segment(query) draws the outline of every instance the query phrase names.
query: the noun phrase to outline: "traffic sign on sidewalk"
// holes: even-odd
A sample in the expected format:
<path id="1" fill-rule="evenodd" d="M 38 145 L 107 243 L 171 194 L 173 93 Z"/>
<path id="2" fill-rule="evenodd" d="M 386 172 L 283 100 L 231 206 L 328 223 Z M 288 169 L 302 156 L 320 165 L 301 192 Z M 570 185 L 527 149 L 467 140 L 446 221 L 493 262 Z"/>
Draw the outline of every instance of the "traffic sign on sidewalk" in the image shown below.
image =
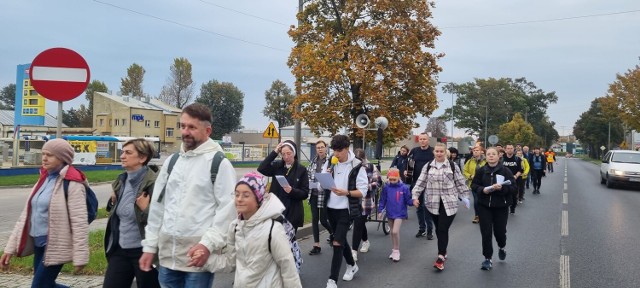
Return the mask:
<path id="1" fill-rule="evenodd" d="M 31 84 L 39 94 L 48 99 L 54 101 L 67 101 L 75 98 L 84 92 L 90 80 L 90 71 L 87 63 L 83 57 L 74 51 L 66 48 L 52 48 L 42 52 L 36 56 L 31 64 L 29 74 Z"/>
<path id="2" fill-rule="evenodd" d="M 273 122 L 270 122 L 268 126 L 265 130 L 263 134 L 263 138 L 279 138 L 279 134 Z"/>

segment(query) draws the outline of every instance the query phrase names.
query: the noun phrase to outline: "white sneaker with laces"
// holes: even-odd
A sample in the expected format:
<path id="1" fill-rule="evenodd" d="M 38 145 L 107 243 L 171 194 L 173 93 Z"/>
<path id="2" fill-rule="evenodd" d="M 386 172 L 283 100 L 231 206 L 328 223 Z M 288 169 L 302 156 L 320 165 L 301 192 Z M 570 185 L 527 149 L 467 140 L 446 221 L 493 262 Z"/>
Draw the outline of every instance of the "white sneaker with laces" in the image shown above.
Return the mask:
<path id="1" fill-rule="evenodd" d="M 329 279 L 327 282 L 326 288 L 337 288 L 337 284 L 336 283 L 333 279 Z"/>
<path id="2" fill-rule="evenodd" d="M 359 251 L 363 253 L 367 253 L 369 250 L 370 246 L 370 242 L 368 240 L 363 242 L 362 241 L 361 247 Z"/>
<path id="3" fill-rule="evenodd" d="M 352 256 L 354 260 L 354 261 L 358 261 L 357 255 L 357 251 L 356 250 L 352 250 Z"/>
<path id="4" fill-rule="evenodd" d="M 357 273 L 359 269 L 357 264 L 353 263 L 355 264 L 353 266 L 349 265 L 347 265 L 347 268 L 343 278 L 344 281 L 351 281 L 356 273 Z"/>

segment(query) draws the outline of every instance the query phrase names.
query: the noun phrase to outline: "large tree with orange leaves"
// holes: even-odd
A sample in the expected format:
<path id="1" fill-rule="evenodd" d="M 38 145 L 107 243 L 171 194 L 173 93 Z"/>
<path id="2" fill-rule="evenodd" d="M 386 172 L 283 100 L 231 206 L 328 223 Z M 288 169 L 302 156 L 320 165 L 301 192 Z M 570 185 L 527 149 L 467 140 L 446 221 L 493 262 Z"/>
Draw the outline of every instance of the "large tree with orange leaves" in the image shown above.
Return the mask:
<path id="1" fill-rule="evenodd" d="M 605 114 L 613 117 L 616 116 L 625 124 L 630 128 L 640 131 L 640 65 L 636 65 L 634 69 L 629 69 L 624 75 L 618 74 L 616 76 L 616 81 L 609 85 L 608 95 L 605 97 L 600 99 L 600 103 Z"/>
<path id="2" fill-rule="evenodd" d="M 288 63 L 296 79 L 296 97 L 291 107 L 300 106 L 300 111 L 293 116 L 304 120 L 314 133 L 325 131 L 335 133 L 345 126 L 361 137 L 362 129 L 355 129 L 355 116 L 365 112 L 371 120 L 384 115 L 389 121 L 389 126 L 385 132 L 387 139 L 397 139 L 405 137 L 417 125 L 414 120 L 418 114 L 429 116 L 437 107 L 436 91 L 437 75 L 441 70 L 436 61 L 444 55 L 434 52 L 434 42 L 440 32 L 430 21 L 433 2 L 421 0 L 374 0 L 309 0 L 298 17 L 302 24 L 291 28 L 289 33 L 296 45 L 292 50 Z M 368 139 L 373 139 L 375 133 L 366 133 Z"/>

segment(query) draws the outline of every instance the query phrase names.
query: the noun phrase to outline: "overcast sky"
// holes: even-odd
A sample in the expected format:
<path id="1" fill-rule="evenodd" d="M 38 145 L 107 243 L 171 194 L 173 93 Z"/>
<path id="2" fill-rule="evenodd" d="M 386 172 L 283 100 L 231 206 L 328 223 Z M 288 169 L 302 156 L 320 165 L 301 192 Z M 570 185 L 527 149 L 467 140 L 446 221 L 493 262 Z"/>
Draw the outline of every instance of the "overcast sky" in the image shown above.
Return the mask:
<path id="1" fill-rule="evenodd" d="M 134 62 L 145 67 L 144 92 L 156 97 L 167 80 L 170 65 L 175 57 L 185 57 L 193 64 L 193 77 L 198 95 L 201 84 L 213 79 L 234 83 L 245 95 L 245 107 L 241 124 L 249 129 L 264 130 L 270 122 L 261 113 L 265 104 L 264 93 L 275 79 L 283 80 L 293 88 L 293 78 L 286 64 L 292 43 L 287 33 L 290 24 L 295 24 L 298 0 L 282 0 L 154 0 L 127 1 L 123 0 L 20 0 L 0 2 L 0 87 L 15 83 L 16 65 L 30 63 L 39 52 L 54 47 L 71 48 L 84 56 L 90 66 L 92 80 L 104 81 L 115 95 L 128 67 Z M 440 74 L 440 81 L 461 83 L 489 77 L 525 77 L 547 92 L 556 91 L 559 101 L 547 110 L 560 135 L 570 134 L 574 123 L 594 98 L 605 95 L 609 84 L 615 80 L 616 73 L 623 73 L 640 62 L 640 0 L 543 0 L 537 1 L 449 0 L 436 2 L 433 21 L 442 31 L 435 50 L 447 54 L 438 64 L 445 70 Z M 432 116 L 439 116 L 451 103 L 451 96 L 439 91 L 440 108 Z M 65 104 L 65 110 L 87 102 L 82 96 Z M 47 112 L 55 115 L 55 103 L 47 103 Z M 417 118 L 418 123 L 424 126 L 427 118 Z M 568 19 L 551 21 L 539 20 Z"/>

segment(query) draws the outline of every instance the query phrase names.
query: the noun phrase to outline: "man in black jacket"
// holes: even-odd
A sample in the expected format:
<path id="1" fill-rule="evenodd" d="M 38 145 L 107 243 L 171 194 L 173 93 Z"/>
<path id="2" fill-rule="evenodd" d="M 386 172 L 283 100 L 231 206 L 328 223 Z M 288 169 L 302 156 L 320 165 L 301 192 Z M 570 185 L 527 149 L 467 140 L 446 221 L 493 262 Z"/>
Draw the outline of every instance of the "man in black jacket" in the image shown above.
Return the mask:
<path id="1" fill-rule="evenodd" d="M 515 209 L 518 203 L 518 189 L 523 188 L 523 180 L 521 176 L 524 172 L 522 161 L 519 157 L 515 155 L 514 146 L 511 144 L 507 144 L 505 147 L 505 153 L 502 159 L 502 163 L 504 167 L 508 168 L 512 173 L 515 179 L 516 183 L 512 184 L 515 185 L 516 189 L 515 193 L 512 194 L 513 199 L 512 203 L 510 207 L 510 214 L 515 214 Z"/>
<path id="2" fill-rule="evenodd" d="M 405 172 L 406 179 L 411 182 L 410 191 L 414 188 L 415 184 L 421 173 L 425 164 L 426 164 L 434 159 L 433 148 L 429 146 L 429 136 L 425 133 L 421 133 L 419 136 L 419 140 L 420 146 L 414 148 L 409 152 L 408 159 L 408 166 Z M 416 212 L 417 214 L 419 225 L 419 230 L 415 237 L 422 237 L 427 236 L 428 241 L 433 239 L 433 221 L 430 215 L 426 210 L 424 199 L 424 191 L 419 197 L 420 202 Z"/>

